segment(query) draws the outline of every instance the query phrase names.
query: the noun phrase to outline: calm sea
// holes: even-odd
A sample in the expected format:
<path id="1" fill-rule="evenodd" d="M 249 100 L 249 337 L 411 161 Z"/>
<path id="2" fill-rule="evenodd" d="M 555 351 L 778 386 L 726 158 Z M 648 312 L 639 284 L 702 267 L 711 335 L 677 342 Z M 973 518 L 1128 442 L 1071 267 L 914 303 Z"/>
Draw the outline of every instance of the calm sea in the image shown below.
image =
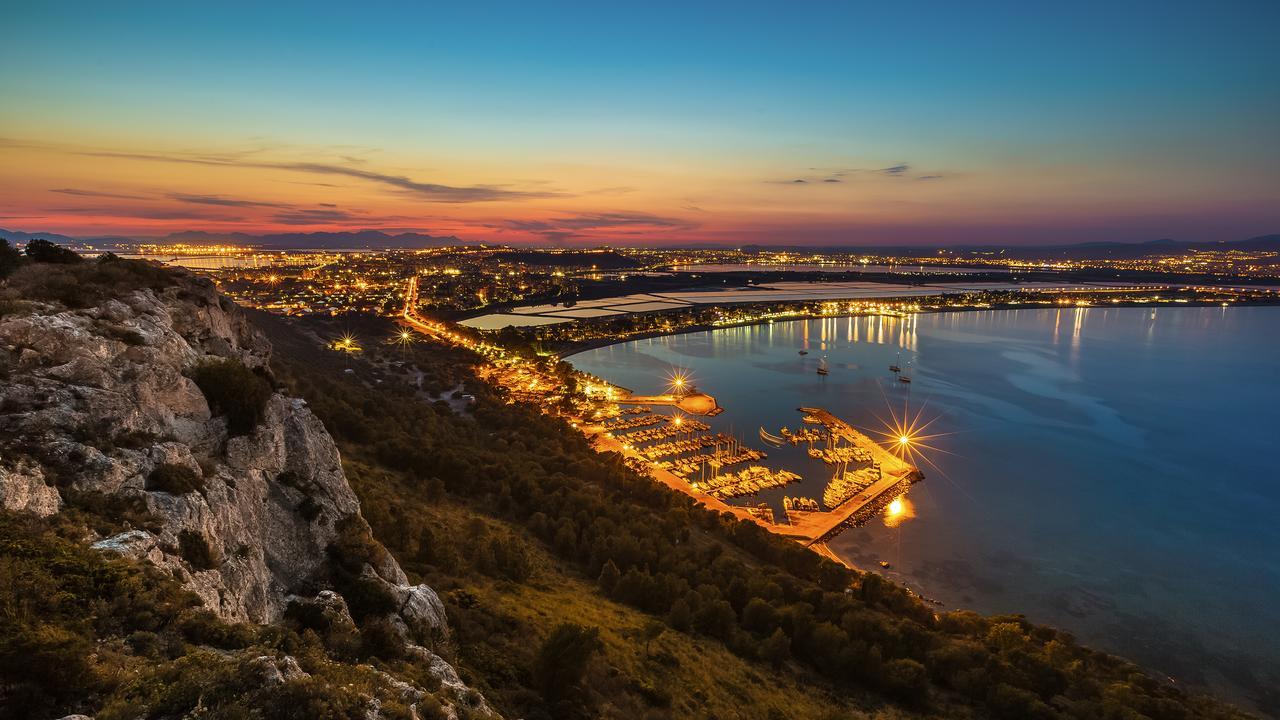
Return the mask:
<path id="1" fill-rule="evenodd" d="M 712 424 L 759 448 L 758 428 L 800 427 L 799 405 L 818 405 L 873 433 L 905 416 L 923 423 L 925 480 L 909 492 L 904 513 L 849 530 L 830 543 L 837 553 L 863 568 L 890 561 L 887 574 L 948 607 L 1026 616 L 1071 631 L 1087 644 L 1122 654 L 1188 686 L 1205 688 L 1280 716 L 1280 318 L 1280 308 L 1167 308 L 1084 308 L 928 314 L 907 318 L 842 318 L 788 322 L 642 340 L 573 355 L 573 365 L 641 393 L 659 391 L 673 369 L 684 369 L 727 410 Z M 768 464 L 802 472 L 805 482 L 760 496 L 778 508 L 783 494 L 818 497 L 831 471 L 798 448 L 771 449 Z M 915 382 L 899 384 L 887 367 L 898 361 Z M 814 372 L 824 355 L 831 370 L 825 379 Z"/>

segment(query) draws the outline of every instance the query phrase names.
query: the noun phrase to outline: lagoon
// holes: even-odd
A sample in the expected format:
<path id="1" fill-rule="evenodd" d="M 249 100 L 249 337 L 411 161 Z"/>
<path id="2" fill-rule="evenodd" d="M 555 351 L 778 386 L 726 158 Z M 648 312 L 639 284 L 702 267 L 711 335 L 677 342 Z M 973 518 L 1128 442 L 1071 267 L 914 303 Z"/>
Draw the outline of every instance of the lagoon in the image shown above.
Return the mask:
<path id="1" fill-rule="evenodd" d="M 1067 629 L 1092 646 L 1119 653 L 1185 685 L 1211 690 L 1276 715 L 1280 710 L 1280 527 L 1280 307 L 1247 308 L 1071 308 L 811 319 L 654 338 L 595 349 L 570 357 L 574 366 L 641 393 L 657 392 L 673 368 L 684 369 L 727 410 L 712 423 L 758 447 L 757 428 L 799 427 L 798 405 L 820 406 L 873 433 L 903 415 L 928 421 L 923 481 L 910 489 L 906 514 L 846 531 L 829 544 L 836 553 L 861 568 L 891 562 L 886 574 L 952 609 L 1026 614 L 1031 620 Z M 796 448 L 771 449 L 767 464 L 797 470 L 806 482 L 760 496 L 778 507 L 783 494 L 818 497 L 831 471 Z M 915 382 L 898 383 L 887 369 L 897 358 Z M 823 355 L 831 368 L 825 379 L 814 372 Z"/>

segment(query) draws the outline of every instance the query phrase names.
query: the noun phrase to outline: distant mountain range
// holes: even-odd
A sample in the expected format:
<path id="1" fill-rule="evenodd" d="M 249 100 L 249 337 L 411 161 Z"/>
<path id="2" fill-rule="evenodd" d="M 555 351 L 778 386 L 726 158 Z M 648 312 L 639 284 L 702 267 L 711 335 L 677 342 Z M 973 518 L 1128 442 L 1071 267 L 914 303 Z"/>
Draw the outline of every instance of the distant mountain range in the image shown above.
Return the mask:
<path id="1" fill-rule="evenodd" d="M 24 243 L 37 237 L 73 247 L 128 248 L 143 244 L 235 245 L 275 249 L 402 249 L 481 244 L 451 236 L 435 236 L 417 233 L 390 234 L 376 230 L 339 232 L 284 233 L 258 235 L 243 233 L 213 233 L 202 231 L 183 231 L 162 236 L 142 237 L 103 236 L 75 238 L 55 233 L 27 232 L 0 229 L 0 237 L 15 243 Z M 998 255 L 1011 259 L 1061 259 L 1136 258 L 1198 250 L 1280 251 L 1280 234 L 1271 234 L 1242 240 L 1214 242 L 1182 242 L 1166 239 L 1132 243 L 1116 242 L 1094 242 L 1049 246 L 1010 246 L 988 245 L 944 246 L 883 246 L 805 247 L 774 245 L 752 245 L 743 247 L 745 251 L 808 250 L 819 252 L 844 251 L 874 254 L 897 255 L 909 252 L 930 255 L 942 251 L 952 255 Z"/>
<path id="2" fill-rule="evenodd" d="M 0 237 L 15 243 L 25 243 L 31 239 L 40 238 L 61 244 L 77 247 L 91 246 L 109 249 L 113 247 L 128 248 L 143 244 L 232 245 L 260 247 L 266 249 L 404 249 L 472 244 L 453 236 L 434 236 L 416 233 L 389 234 L 375 230 L 344 232 L 283 233 L 258 235 L 243 233 L 213 233 L 202 231 L 183 231 L 162 236 L 140 237 L 104 236 L 75 238 L 54 233 L 25 232 L 0 229 Z"/>

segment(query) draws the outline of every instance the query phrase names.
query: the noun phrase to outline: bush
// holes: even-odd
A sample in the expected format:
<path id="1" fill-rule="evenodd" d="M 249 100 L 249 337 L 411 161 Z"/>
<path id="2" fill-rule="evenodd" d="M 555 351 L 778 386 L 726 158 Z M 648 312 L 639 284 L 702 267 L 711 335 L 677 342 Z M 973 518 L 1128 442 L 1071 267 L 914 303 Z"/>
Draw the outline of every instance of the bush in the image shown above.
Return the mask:
<path id="1" fill-rule="evenodd" d="M 888 691 L 901 699 L 913 702 L 922 702 L 927 695 L 928 683 L 928 674 L 923 664 L 908 658 L 901 658 L 888 661 L 883 668 L 885 686 Z"/>
<path id="2" fill-rule="evenodd" d="M 22 256 L 16 249 L 12 247 L 6 239 L 0 239 L 0 280 L 11 274 L 18 268 L 22 261 Z"/>
<path id="3" fill-rule="evenodd" d="M 203 491 L 206 484 L 202 475 L 183 465 L 168 463 L 164 463 L 155 467 L 148 476 L 145 485 L 145 490 L 164 492 L 175 495 L 180 495 L 197 491 Z"/>
<path id="4" fill-rule="evenodd" d="M 179 275 L 157 263 L 143 261 L 114 259 L 105 256 L 94 262 L 28 262 L 11 272 L 8 284 L 25 299 L 57 302 L 72 308 L 86 308 L 139 289 L 158 291 L 178 283 Z"/>
<path id="5" fill-rule="evenodd" d="M 569 692 L 581 682 L 588 663 L 593 655 L 602 648 L 598 628 L 590 628 L 571 623 L 565 623 L 556 627 L 540 647 L 535 660 L 533 673 L 544 698 L 553 703 L 568 696 Z"/>
<path id="6" fill-rule="evenodd" d="M 227 419 L 228 431 L 231 436 L 245 435 L 253 431 L 261 420 L 272 391 L 267 381 L 234 359 L 220 359 L 199 364 L 191 372 L 191 377 L 205 396 L 215 414 L 224 415 Z"/>
<path id="7" fill-rule="evenodd" d="M 84 258 L 77 253 L 42 239 L 33 239 L 26 244 L 25 253 L 28 258 L 37 263 L 64 264 L 77 264 L 83 262 Z"/>
<path id="8" fill-rule="evenodd" d="M 189 530 L 184 530 L 179 533 L 179 554 L 197 570 L 208 570 L 216 568 L 220 561 L 218 554 L 201 533 Z"/>

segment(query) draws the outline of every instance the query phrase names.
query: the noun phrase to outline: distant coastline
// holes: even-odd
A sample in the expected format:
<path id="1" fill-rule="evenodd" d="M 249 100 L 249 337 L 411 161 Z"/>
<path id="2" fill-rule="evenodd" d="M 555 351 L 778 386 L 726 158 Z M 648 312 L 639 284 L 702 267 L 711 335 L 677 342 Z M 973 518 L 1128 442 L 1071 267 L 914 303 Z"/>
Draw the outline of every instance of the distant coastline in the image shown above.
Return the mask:
<path id="1" fill-rule="evenodd" d="M 700 324 L 677 329 L 649 332 L 619 339 L 604 338 L 571 344 L 566 351 L 558 353 L 560 359 L 567 360 L 574 356 L 591 350 L 634 341 L 689 334 L 720 329 L 746 327 L 769 324 L 777 320 L 762 319 L 723 324 Z M 1053 306 L 1031 306 L 1025 303 L 1010 303 L 1006 304 L 994 304 L 988 307 L 954 307 L 917 310 L 913 314 L 966 313 L 1015 310 L 1052 309 Z M 872 314 L 843 313 L 831 315 L 811 314 L 785 318 L 782 322 L 818 319 L 839 319 L 853 317 L 865 317 Z M 1128 301 L 1101 305 L 1084 306 L 1080 309 L 1136 307 L 1152 307 L 1151 303 Z M 1280 298 L 1273 300 L 1253 300 L 1231 303 L 1230 307 L 1280 306 Z M 1183 308 L 1216 307 L 1221 306 L 1220 302 L 1200 301 L 1190 301 L 1166 307 Z M 1062 310 L 1078 306 L 1061 306 Z"/>

